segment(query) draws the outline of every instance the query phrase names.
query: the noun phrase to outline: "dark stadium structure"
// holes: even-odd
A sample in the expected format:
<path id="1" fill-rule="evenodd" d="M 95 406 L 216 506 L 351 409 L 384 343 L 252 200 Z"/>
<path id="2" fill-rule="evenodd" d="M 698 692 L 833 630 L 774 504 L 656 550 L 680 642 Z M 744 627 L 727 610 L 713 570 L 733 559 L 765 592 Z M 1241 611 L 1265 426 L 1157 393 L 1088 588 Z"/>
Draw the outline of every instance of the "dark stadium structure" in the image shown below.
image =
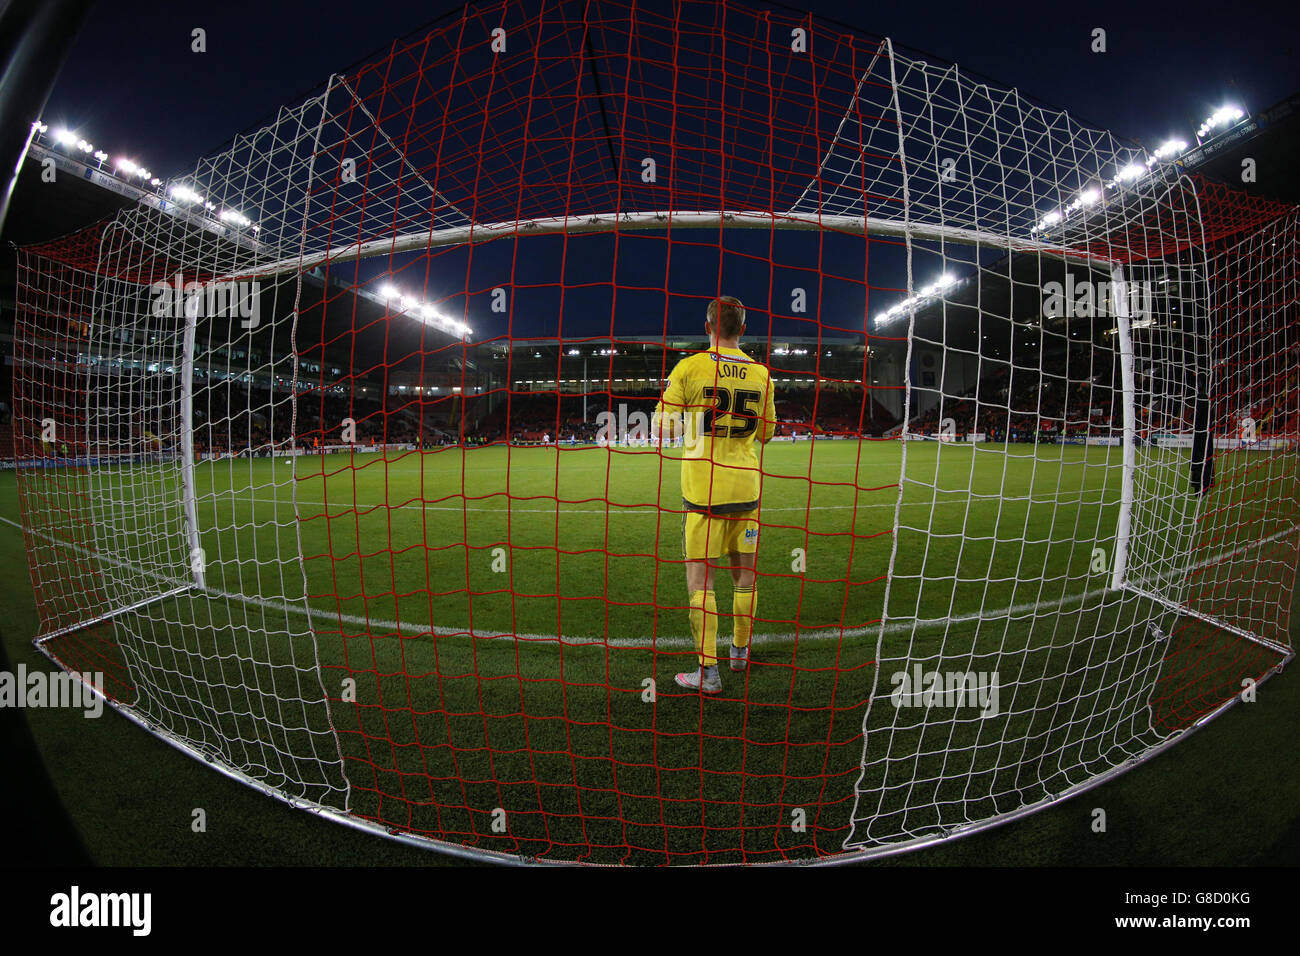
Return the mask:
<path id="1" fill-rule="evenodd" d="M 1202 175 L 1255 151 L 1276 164 L 1297 121 L 1286 105 L 1229 127 L 1180 161 L 873 38 L 826 30 L 813 52 L 800 39 L 824 24 L 758 3 L 683 1 L 670 17 L 629 0 L 509 6 L 511 49 L 494 4 L 475 4 L 325 85 L 177 179 L 129 181 L 39 137 L 33 149 L 55 182 L 26 167 L 7 237 L 19 246 L 9 297 L 0 456 L 11 461 L 41 652 L 69 674 L 98 674 L 104 699 L 151 732 L 266 794 L 357 827 L 459 855 L 509 862 L 694 864 L 840 862 L 918 849 L 1035 812 L 1127 771 L 1235 704 L 1244 679 L 1264 681 L 1294 657 L 1290 613 L 1300 537 L 1296 505 L 1300 359 L 1293 285 L 1296 209 Z M 724 293 L 746 302 L 745 352 L 771 370 L 777 434 L 765 445 L 718 416 L 753 418 L 739 356 L 714 354 L 718 376 L 681 404 L 702 410 L 679 438 L 644 428 L 678 360 L 706 348 L 704 310 Z M 686 480 L 700 464 L 700 436 L 746 443 L 735 469 L 757 474 L 763 493 L 718 502 L 755 523 L 740 535 L 765 598 L 757 610 L 742 575 L 720 574 L 722 610 L 693 579 L 742 552 L 691 553 Z M 720 618 L 757 654 L 726 675 L 713 707 L 677 668 L 708 670 Z M 967 181 L 951 189 L 941 160 L 960 155 Z"/>
<path id="2" fill-rule="evenodd" d="M 399 317 L 388 326 L 386 338 L 347 334 L 386 320 L 385 303 L 359 286 L 312 271 L 302 281 L 302 330 L 324 329 L 336 348 L 300 341 L 303 355 L 354 380 L 350 409 L 364 440 L 431 443 L 535 441 L 547 434 L 591 438 L 600 412 L 652 405 L 664 375 L 681 356 L 705 346 L 703 336 L 602 339 L 517 338 L 478 342 L 465 351 L 435 328 Z M 913 428 L 924 433 L 951 417 L 959 434 L 975 431 L 994 439 L 1021 441 L 1114 425 L 1109 401 L 1086 399 L 1084 385 L 1114 388 L 1113 322 L 1043 320 L 1040 288 L 1047 282 L 1089 278 L 1089 270 L 1031 255 L 1011 255 L 980 263 L 979 282 L 961 281 L 940 300 L 919 305 L 915 315 Z M 901 424 L 903 371 L 908 345 L 897 328 L 881 328 L 864 316 L 862 336 L 777 336 L 747 348 L 755 359 L 771 364 L 784 392 L 777 409 L 785 432 L 888 436 Z M 69 164 L 52 184 L 42 181 L 39 158 L 52 152 L 31 157 L 22 170 L 3 238 L 10 246 L 43 243 L 112 217 L 143 193 L 125 177 Z M 1241 184 L 1242 191 L 1290 201 L 1300 200 L 1300 186 L 1283 172 L 1300 163 L 1300 92 L 1188 151 L 1178 165 L 1212 176 L 1235 179 L 1246 156 L 1258 162 L 1258 181 Z M 214 389 L 238 390 L 236 405 L 271 404 L 274 425 L 247 420 L 218 436 L 199 434 L 204 447 L 255 447 L 289 440 L 290 416 L 274 411 L 289 395 L 286 376 L 251 375 L 240 383 L 208 380 L 195 408 L 230 406 Z M 7 353 L 0 376 L 0 418 L 7 419 L 11 378 L 15 261 L 8 255 L 0 266 L 0 340 Z M 962 400 L 942 402 L 941 377 L 932 375 L 947 348 L 980 356 L 979 382 Z M 218 368 L 281 366 L 288 350 L 256 339 L 243 355 L 214 355 Z M 300 440 L 322 439 L 319 410 L 297 430 Z M 0 422 L 0 458 L 13 458 L 8 422 Z M 345 416 L 336 398 L 322 396 L 335 420 Z M 266 288 L 265 301 L 274 301 L 276 288 Z"/>

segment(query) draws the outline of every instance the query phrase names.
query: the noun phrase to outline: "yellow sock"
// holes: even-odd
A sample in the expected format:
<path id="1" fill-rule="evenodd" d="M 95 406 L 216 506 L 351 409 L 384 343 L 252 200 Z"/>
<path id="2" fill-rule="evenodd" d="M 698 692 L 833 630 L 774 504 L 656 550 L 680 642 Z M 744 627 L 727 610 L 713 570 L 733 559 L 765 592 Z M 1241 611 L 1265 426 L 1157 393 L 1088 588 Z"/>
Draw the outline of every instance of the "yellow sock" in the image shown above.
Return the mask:
<path id="1" fill-rule="evenodd" d="M 733 588 L 733 646 L 744 648 L 749 645 L 753 627 L 753 618 L 756 611 L 756 585 L 745 588 L 737 587 Z"/>
<path id="2" fill-rule="evenodd" d="M 690 595 L 690 608 L 689 613 L 690 623 L 701 667 L 715 666 L 717 662 L 716 640 L 718 628 L 716 599 L 713 591 L 697 590 Z"/>

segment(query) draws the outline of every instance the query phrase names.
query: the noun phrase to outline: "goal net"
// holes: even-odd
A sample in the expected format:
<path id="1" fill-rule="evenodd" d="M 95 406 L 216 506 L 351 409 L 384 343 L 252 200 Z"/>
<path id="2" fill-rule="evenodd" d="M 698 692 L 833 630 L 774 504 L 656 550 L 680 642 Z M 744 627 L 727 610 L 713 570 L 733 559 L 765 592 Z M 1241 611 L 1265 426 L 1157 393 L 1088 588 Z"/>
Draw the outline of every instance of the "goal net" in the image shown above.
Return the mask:
<path id="1" fill-rule="evenodd" d="M 1022 815 L 1107 779 L 1182 737 L 1290 660 L 1300 518 L 1300 343 L 1297 211 L 1208 182 L 1025 98 L 848 29 L 759 4 L 680 3 L 668 14 L 610 2 L 472 5 L 325 85 L 112 221 L 19 253 L 14 393 L 18 486 L 43 651 L 152 731 L 266 793 L 387 835 L 496 860 L 693 865 L 855 859 L 920 846 Z M 738 295 L 748 310 L 742 348 L 772 371 L 777 433 L 761 450 L 756 599 L 742 606 L 724 555 L 713 576 L 720 646 L 752 618 L 751 662 L 712 696 L 677 688 L 672 675 L 697 666 L 686 589 L 679 445 L 660 441 L 648 425 L 675 362 L 705 347 L 704 309 L 719 295 Z"/>

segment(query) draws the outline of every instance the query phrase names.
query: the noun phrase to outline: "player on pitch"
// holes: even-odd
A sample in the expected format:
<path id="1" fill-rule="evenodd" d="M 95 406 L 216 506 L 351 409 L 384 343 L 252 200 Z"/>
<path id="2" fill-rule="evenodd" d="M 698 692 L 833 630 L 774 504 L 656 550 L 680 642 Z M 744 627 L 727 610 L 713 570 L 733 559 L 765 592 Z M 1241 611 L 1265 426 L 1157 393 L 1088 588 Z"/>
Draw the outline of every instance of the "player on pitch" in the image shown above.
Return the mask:
<path id="1" fill-rule="evenodd" d="M 728 556 L 733 582 L 731 669 L 746 670 L 756 602 L 755 564 L 759 532 L 757 517 L 761 479 L 756 443 L 771 440 L 776 424 L 772 383 L 767 367 L 750 359 L 737 345 L 745 330 L 745 308 L 737 298 L 723 295 L 708 304 L 705 328 L 710 340 L 709 349 L 684 358 L 672 371 L 655 414 L 656 431 L 668 440 L 681 428 L 685 430 L 682 459 L 683 539 L 690 622 L 698 656 L 698 670 L 676 674 L 677 685 L 711 694 L 721 691 L 717 651 L 718 614 L 712 579 L 719 558 Z"/>

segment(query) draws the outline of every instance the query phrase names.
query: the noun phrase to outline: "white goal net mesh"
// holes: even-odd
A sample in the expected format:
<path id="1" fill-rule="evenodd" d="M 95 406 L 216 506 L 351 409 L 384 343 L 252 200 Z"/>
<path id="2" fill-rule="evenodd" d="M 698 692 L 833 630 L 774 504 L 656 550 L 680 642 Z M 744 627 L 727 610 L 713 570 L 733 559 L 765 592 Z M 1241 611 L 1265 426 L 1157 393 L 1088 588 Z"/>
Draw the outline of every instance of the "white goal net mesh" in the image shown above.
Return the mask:
<path id="1" fill-rule="evenodd" d="M 1300 522 L 1300 382 L 1296 211 L 1203 180 L 1019 95 L 811 17 L 740 3 L 681 3 L 672 16 L 611 2 L 472 6 L 328 84 L 113 221 L 20 253 L 13 436 L 41 647 L 66 669 L 103 675 L 104 693 L 129 715 L 268 792 L 459 852 L 596 863 L 759 863 L 884 853 L 988 825 L 1083 789 L 1167 744 L 1289 659 Z M 640 432 L 679 358 L 697 349 L 705 306 L 720 294 L 738 294 L 749 310 L 744 348 L 772 371 L 777 436 L 761 450 L 756 603 L 742 611 L 724 555 L 715 584 L 720 643 L 752 617 L 753 655 L 713 699 L 677 693 L 672 676 L 697 660 L 685 585 L 679 450 Z"/>

